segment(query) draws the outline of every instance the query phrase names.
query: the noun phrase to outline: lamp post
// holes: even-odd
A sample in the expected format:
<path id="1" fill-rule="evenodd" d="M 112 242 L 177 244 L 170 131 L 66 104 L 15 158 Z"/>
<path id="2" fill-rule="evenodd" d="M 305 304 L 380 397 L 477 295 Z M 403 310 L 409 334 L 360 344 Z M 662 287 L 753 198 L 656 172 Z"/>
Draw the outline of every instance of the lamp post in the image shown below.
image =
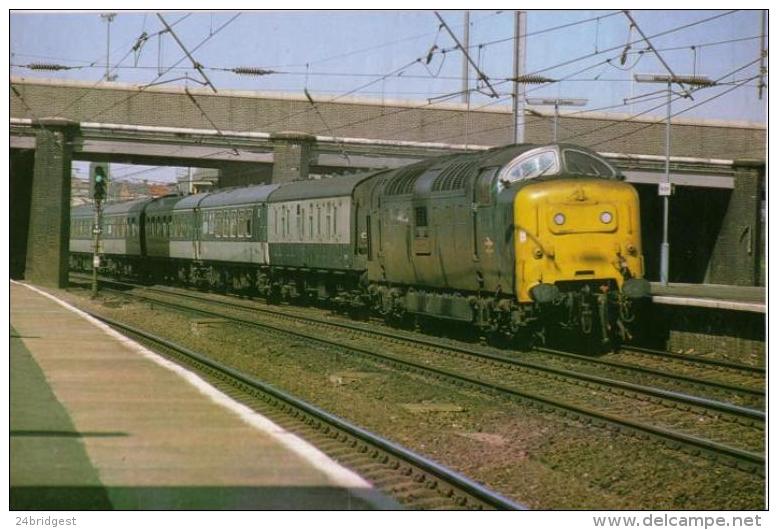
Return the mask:
<path id="1" fill-rule="evenodd" d="M 663 197 L 663 234 L 660 249 L 660 283 L 667 286 L 669 279 L 669 257 L 670 249 L 668 233 L 669 229 L 669 198 L 672 192 L 670 176 L 671 107 L 672 97 L 672 84 L 678 83 L 694 86 L 711 86 L 716 83 L 704 76 L 659 74 L 634 74 L 634 80 L 639 83 L 659 83 L 666 84 L 667 90 L 667 115 L 665 141 L 665 180 L 658 187 L 658 195 Z M 688 92 L 683 92 L 682 97 L 688 97 Z"/>
<path id="2" fill-rule="evenodd" d="M 544 98 L 529 98 L 525 101 L 530 105 L 541 106 L 545 105 L 554 107 L 553 138 L 554 143 L 556 143 L 558 139 L 558 131 L 559 109 L 560 106 L 584 106 L 588 103 L 588 99 L 574 98 L 558 98 L 554 99 Z"/>
<path id="3" fill-rule="evenodd" d="M 106 60 L 106 67 L 105 80 L 110 81 L 115 80 L 116 76 L 111 76 L 110 71 L 110 30 L 111 24 L 115 17 L 116 17 L 116 13 L 104 13 L 99 16 L 107 22 L 107 37 Z"/>

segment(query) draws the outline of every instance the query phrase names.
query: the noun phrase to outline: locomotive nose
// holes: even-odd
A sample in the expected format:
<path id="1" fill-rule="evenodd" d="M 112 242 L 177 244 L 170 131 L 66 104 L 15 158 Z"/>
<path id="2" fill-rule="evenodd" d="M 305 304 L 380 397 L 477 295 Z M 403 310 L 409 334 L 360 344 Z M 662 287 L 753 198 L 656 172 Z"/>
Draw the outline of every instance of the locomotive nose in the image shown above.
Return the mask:
<path id="1" fill-rule="evenodd" d="M 574 181 L 550 181 L 528 185 L 516 194 L 514 201 L 517 295 L 520 301 L 546 301 L 552 293 L 546 286 L 562 290 L 568 285 L 579 285 L 585 282 L 593 285 L 612 284 L 620 288 L 627 279 L 642 277 L 643 268 L 640 250 L 639 204 L 634 188 L 621 182 L 601 179 L 581 179 Z M 640 293 L 643 286 L 630 284 L 630 292 Z"/>

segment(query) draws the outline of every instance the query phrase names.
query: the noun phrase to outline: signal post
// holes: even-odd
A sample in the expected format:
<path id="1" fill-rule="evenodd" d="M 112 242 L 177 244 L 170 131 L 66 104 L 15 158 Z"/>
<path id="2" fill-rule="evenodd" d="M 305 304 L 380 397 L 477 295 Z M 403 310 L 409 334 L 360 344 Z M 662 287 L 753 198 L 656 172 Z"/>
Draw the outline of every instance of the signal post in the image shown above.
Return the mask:
<path id="1" fill-rule="evenodd" d="M 105 167 L 108 165 L 98 164 L 92 164 L 90 167 L 90 186 L 95 207 L 94 211 L 93 234 L 93 261 L 92 284 L 91 292 L 94 299 L 98 294 L 98 270 L 100 266 L 100 238 L 102 230 L 102 206 L 107 194 L 108 176 Z"/>

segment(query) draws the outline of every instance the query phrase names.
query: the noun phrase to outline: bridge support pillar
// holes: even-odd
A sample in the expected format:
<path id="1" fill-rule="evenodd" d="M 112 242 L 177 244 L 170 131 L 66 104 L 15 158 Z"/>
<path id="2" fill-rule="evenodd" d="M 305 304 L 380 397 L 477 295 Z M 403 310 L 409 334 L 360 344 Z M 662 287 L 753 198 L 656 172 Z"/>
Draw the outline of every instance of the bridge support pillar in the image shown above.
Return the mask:
<path id="1" fill-rule="evenodd" d="M 30 205 L 30 213 L 25 276 L 28 281 L 41 285 L 53 287 L 66 287 L 68 282 L 68 259 L 71 176 L 72 142 L 78 130 L 78 124 L 69 120 L 58 118 L 42 118 L 32 123 L 36 130 L 36 145 Z"/>
<path id="2" fill-rule="evenodd" d="M 706 283 L 751 286 L 765 284 L 761 263 L 764 258 L 763 227 L 761 213 L 764 185 L 765 165 L 764 161 L 741 160 L 734 163 L 735 183 L 721 228 L 710 259 Z"/>
<path id="3" fill-rule="evenodd" d="M 271 134 L 271 138 L 274 148 L 274 162 L 272 174 L 272 183 L 276 183 L 308 179 L 312 154 L 316 141 L 315 137 L 306 133 L 294 132 L 279 132 Z"/>
<path id="4" fill-rule="evenodd" d="M 24 279 L 27 250 L 27 243 L 29 228 L 31 192 L 32 187 L 35 151 L 31 149 L 10 149 L 9 169 L 10 177 L 9 190 L 10 194 L 9 198 L 10 238 L 9 244 L 10 258 L 9 272 L 12 279 Z"/>

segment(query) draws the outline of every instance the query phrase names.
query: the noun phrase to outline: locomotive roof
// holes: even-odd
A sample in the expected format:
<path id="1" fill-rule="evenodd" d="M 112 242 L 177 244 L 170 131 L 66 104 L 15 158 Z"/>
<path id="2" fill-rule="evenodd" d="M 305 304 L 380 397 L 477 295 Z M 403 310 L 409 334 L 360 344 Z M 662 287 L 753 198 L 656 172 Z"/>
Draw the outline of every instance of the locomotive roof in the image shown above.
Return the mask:
<path id="1" fill-rule="evenodd" d="M 308 180 L 291 182 L 283 185 L 272 193 L 267 202 L 277 202 L 289 200 L 293 200 L 330 197 L 351 195 L 355 187 L 365 180 L 385 170 L 366 172 L 351 175 L 334 177 L 317 180 Z"/>
<path id="2" fill-rule="evenodd" d="M 200 207 L 234 206 L 266 202 L 269 195 L 281 185 L 278 184 L 271 184 L 267 185 L 257 185 L 253 186 L 227 189 L 209 194 L 201 200 Z"/>

